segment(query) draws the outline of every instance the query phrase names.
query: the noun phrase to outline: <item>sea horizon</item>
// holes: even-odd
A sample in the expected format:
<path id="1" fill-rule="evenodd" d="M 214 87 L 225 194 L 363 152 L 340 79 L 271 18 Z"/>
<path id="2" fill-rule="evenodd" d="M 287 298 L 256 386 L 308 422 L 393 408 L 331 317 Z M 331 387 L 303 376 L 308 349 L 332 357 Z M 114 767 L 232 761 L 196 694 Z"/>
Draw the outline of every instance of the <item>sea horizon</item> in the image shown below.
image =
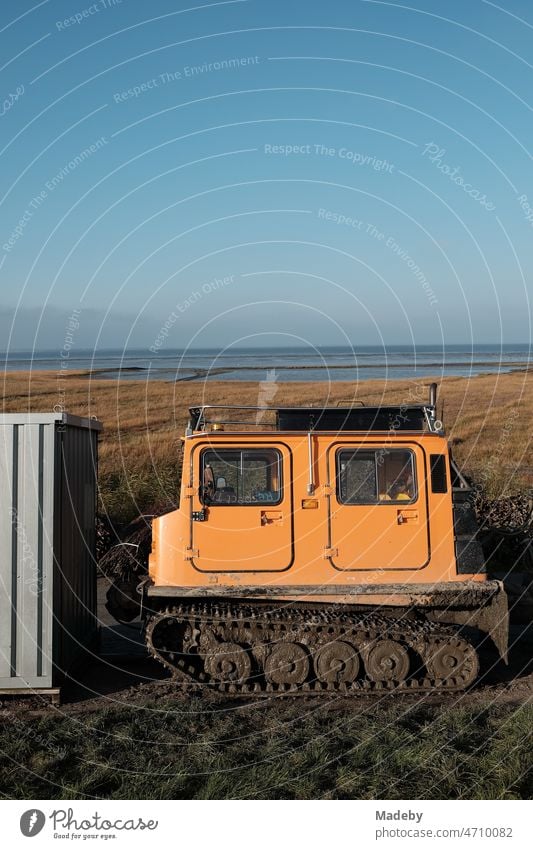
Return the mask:
<path id="1" fill-rule="evenodd" d="M 332 381 L 382 379 L 399 379 L 435 376 L 475 376 L 482 373 L 508 372 L 527 369 L 531 364 L 531 345 L 527 343 L 454 343 L 446 345 L 427 344 L 411 345 L 358 345 L 348 346 L 322 345 L 312 349 L 307 346 L 240 346 L 221 348 L 159 349 L 155 353 L 147 348 L 102 348 L 97 350 L 69 347 L 59 349 L 13 350 L 1 354 L 2 370 L 7 371 L 87 371 L 101 379 L 140 379 L 173 381 L 192 380 L 229 380 Z"/>

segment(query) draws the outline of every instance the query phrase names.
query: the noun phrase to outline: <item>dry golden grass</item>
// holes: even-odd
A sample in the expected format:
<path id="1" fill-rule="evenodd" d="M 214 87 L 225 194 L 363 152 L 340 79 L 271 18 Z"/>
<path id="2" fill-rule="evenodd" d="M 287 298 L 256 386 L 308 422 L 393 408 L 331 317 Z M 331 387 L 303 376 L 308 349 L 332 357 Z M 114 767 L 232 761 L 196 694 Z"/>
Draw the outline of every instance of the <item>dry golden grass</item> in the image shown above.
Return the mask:
<path id="1" fill-rule="evenodd" d="M 138 380 L 105 380 L 72 371 L 61 383 L 52 372 L 4 373 L 3 392 L 3 411 L 52 411 L 58 403 L 77 415 L 96 416 L 104 423 L 100 453 L 100 480 L 103 506 L 114 518 L 127 520 L 140 511 L 149 512 L 172 507 L 176 503 L 181 467 L 181 438 L 188 418 L 188 407 L 202 403 L 258 405 L 261 388 L 257 382 L 187 382 L 173 383 Z M 510 494 L 529 488 L 533 483 L 533 462 L 530 458 L 531 424 L 533 417 L 533 373 L 517 372 L 512 374 L 484 375 L 474 378 L 443 378 L 439 387 L 439 416 L 443 404 L 447 432 L 454 445 L 454 454 L 466 473 L 471 475 L 493 495 Z M 416 403 L 426 399 L 431 378 L 422 381 L 367 381 L 359 383 L 278 383 L 271 405 L 336 405 L 339 401 L 360 400 L 368 404 L 393 403 L 403 404 Z"/>

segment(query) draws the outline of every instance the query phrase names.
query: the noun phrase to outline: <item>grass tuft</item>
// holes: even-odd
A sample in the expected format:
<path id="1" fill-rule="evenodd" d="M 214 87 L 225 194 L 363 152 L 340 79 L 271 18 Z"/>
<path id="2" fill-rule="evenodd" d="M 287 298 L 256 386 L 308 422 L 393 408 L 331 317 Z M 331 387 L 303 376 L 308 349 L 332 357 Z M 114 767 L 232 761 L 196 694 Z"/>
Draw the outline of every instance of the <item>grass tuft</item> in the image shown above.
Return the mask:
<path id="1" fill-rule="evenodd" d="M 343 705 L 340 709 L 301 701 L 209 710 L 200 698 L 185 701 L 110 708 L 83 716 L 45 716 L 35 720 L 11 722 L 5 714 L 1 730 L 0 783 L 10 798 L 225 799 L 458 799 L 529 799 L 533 778 L 533 706 L 491 705 L 479 708 L 392 705 L 362 709 Z M 46 741 L 47 745 L 37 745 L 35 739 Z"/>

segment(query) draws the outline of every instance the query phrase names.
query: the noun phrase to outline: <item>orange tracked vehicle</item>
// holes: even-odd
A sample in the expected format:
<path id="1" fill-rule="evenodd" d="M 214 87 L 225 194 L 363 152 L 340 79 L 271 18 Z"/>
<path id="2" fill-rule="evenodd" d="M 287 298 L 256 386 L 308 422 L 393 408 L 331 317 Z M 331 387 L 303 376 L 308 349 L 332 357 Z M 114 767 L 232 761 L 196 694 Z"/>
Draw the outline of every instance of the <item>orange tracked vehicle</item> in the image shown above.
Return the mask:
<path id="1" fill-rule="evenodd" d="M 178 686 L 208 686 L 236 694 L 343 692 L 355 694 L 378 690 L 460 689 L 472 684 L 479 672 L 477 646 L 489 638 L 505 661 L 508 635 L 507 598 L 501 585 L 486 575 L 468 486 L 454 465 L 441 422 L 436 417 L 436 384 L 431 384 L 429 402 L 417 405 L 337 408 L 271 408 L 202 406 L 191 409 L 184 444 L 183 472 L 179 508 L 154 520 L 149 575 L 141 587 L 148 649 L 170 670 Z"/>

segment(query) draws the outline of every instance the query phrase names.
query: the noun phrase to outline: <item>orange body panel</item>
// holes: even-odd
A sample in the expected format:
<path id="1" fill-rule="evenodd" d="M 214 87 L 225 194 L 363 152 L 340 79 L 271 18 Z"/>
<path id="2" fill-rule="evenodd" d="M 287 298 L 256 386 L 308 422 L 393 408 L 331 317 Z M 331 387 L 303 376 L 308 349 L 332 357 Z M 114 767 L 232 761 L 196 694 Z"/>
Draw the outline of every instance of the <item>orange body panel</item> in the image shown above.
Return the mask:
<path id="1" fill-rule="evenodd" d="M 370 434 L 314 432 L 310 440 L 306 433 L 261 432 L 229 433 L 197 433 L 185 439 L 183 473 L 179 509 L 153 520 L 153 548 L 149 565 L 149 575 L 155 587 L 178 587 L 235 586 L 269 587 L 319 587 L 326 598 L 328 585 L 357 585 L 424 584 L 485 579 L 484 575 L 458 574 L 455 556 L 451 483 L 447 441 L 444 436 L 433 433 Z M 271 504 L 201 503 L 203 451 L 261 449 L 275 452 L 280 461 L 281 481 L 276 481 L 277 501 Z M 352 450 L 361 452 L 397 449 L 409 452 L 415 474 L 413 489 L 403 502 L 386 497 L 374 504 L 341 503 L 339 492 L 339 461 Z M 429 455 L 442 454 L 446 459 L 447 492 L 432 492 Z"/>

